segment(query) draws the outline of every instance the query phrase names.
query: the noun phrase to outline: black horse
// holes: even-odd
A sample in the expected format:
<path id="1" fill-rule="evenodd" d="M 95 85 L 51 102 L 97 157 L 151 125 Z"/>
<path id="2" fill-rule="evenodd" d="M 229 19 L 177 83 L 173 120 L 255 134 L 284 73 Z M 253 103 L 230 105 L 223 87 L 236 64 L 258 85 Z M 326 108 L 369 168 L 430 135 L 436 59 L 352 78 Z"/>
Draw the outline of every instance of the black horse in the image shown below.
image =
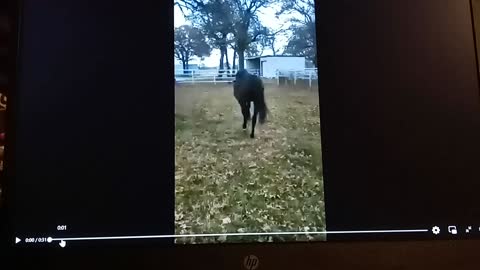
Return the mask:
<path id="1" fill-rule="evenodd" d="M 250 106 L 252 101 L 254 106 L 254 111 L 252 121 L 252 130 L 250 136 L 252 138 L 254 138 L 254 131 L 257 119 L 257 115 L 259 115 L 259 120 L 262 125 L 265 121 L 267 112 L 267 108 L 264 97 L 264 86 L 262 80 L 258 77 L 249 73 L 244 69 L 237 72 L 233 86 L 234 90 L 234 95 L 241 107 L 242 112 L 244 120 L 243 123 L 242 128 L 246 130 L 247 122 L 250 118 Z"/>

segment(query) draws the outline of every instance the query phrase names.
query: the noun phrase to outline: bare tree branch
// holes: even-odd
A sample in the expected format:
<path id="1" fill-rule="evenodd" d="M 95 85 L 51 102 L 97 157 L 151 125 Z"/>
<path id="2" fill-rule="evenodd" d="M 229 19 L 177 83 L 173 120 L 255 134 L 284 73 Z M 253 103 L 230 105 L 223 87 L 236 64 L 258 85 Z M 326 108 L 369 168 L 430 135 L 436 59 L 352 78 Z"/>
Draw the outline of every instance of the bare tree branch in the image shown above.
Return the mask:
<path id="1" fill-rule="evenodd" d="M 193 27 L 189 25 L 184 25 L 175 29 L 174 40 L 174 55 L 177 59 L 181 61 L 184 67 L 191 60 L 196 56 L 200 57 L 209 55 L 211 50 L 210 46 L 206 42 L 205 37 L 200 30 Z"/>

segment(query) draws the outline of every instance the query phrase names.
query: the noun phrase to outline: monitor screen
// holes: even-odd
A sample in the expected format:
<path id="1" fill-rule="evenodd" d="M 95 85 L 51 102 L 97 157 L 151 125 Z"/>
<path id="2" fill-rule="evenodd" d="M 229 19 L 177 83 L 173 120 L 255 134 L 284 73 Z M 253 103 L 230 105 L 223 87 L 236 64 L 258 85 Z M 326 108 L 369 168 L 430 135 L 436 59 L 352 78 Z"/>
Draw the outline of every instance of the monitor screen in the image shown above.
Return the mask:
<path id="1" fill-rule="evenodd" d="M 13 247 L 71 248 L 85 246 L 235 244 L 387 240 L 431 240 L 475 238 L 480 236 L 480 212 L 478 191 L 480 187 L 480 106 L 474 26 L 476 20 L 469 1 L 425 1 L 203 0 L 137 1 L 127 4 L 120 1 L 51 0 L 45 1 L 23 0 L 19 13 L 16 90 L 9 97 L 8 109 L 12 116 L 6 132 L 5 193 L 11 227 L 10 241 Z"/>

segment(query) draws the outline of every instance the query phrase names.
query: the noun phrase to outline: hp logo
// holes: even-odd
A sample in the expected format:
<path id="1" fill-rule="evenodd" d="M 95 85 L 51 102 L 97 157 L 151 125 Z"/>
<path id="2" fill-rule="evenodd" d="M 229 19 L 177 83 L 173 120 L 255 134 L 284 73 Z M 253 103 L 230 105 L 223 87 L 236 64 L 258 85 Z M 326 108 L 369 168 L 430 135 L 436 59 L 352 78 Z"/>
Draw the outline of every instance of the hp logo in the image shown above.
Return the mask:
<path id="1" fill-rule="evenodd" d="M 254 270 L 258 268 L 259 264 L 259 258 L 254 255 L 249 255 L 244 258 L 244 265 L 245 269 L 252 270 Z"/>

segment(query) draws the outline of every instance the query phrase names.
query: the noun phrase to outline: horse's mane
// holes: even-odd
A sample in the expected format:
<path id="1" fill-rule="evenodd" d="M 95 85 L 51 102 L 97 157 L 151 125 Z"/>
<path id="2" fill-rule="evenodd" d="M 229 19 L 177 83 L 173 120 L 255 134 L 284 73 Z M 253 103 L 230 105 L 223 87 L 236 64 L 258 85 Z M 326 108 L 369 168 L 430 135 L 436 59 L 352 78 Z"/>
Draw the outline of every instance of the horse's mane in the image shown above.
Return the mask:
<path id="1" fill-rule="evenodd" d="M 247 70 L 243 69 L 241 70 L 240 70 L 237 72 L 235 76 L 236 80 L 248 77 L 250 75 Z"/>
<path id="2" fill-rule="evenodd" d="M 235 76 L 235 80 L 233 81 L 234 85 L 238 80 L 238 82 L 243 81 L 254 81 L 259 84 L 262 88 L 264 87 L 263 82 L 259 77 L 253 74 L 248 73 L 248 71 L 244 69 L 242 69 L 237 72 Z M 246 80 L 248 78 L 251 80 Z"/>

